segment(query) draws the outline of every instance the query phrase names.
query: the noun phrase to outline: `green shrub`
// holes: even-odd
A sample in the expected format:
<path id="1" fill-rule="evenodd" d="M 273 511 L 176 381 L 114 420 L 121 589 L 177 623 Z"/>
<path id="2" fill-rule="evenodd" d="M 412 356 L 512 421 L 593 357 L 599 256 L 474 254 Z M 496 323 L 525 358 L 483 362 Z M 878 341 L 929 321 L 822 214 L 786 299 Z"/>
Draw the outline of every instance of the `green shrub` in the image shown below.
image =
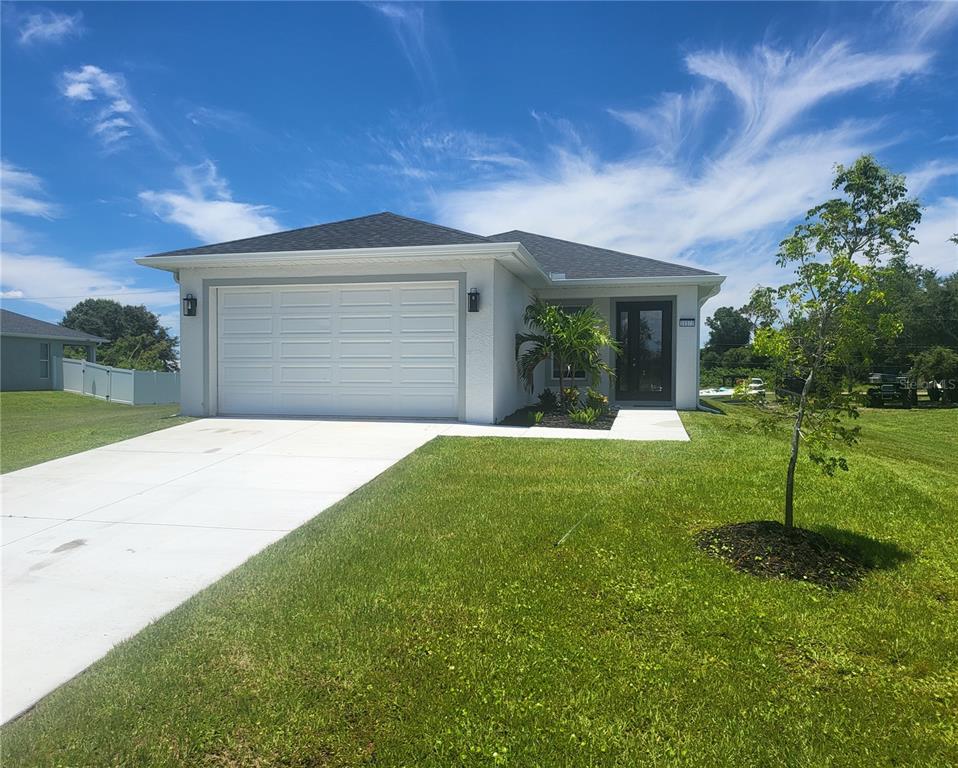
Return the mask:
<path id="1" fill-rule="evenodd" d="M 580 404 L 580 392 L 578 388 L 574 387 L 567 387 L 562 390 L 561 400 L 563 408 L 568 411 L 577 410 Z"/>
<path id="2" fill-rule="evenodd" d="M 576 423 L 589 424 L 596 422 L 601 415 L 601 411 L 597 409 L 589 407 L 585 407 L 574 411 L 570 411 L 569 416 L 570 420 Z"/>
<path id="3" fill-rule="evenodd" d="M 602 413 L 606 412 L 608 410 L 609 402 L 608 397 L 599 391 L 591 387 L 587 389 L 586 402 L 587 407 L 597 410 Z"/>
<path id="4" fill-rule="evenodd" d="M 539 394 L 538 401 L 538 405 L 543 411 L 548 412 L 555 411 L 558 406 L 558 397 L 550 388 L 546 388 Z"/>
<path id="5" fill-rule="evenodd" d="M 541 424 L 545 414 L 541 411 L 536 411 L 531 414 L 531 419 L 533 424 L 537 425 Z"/>

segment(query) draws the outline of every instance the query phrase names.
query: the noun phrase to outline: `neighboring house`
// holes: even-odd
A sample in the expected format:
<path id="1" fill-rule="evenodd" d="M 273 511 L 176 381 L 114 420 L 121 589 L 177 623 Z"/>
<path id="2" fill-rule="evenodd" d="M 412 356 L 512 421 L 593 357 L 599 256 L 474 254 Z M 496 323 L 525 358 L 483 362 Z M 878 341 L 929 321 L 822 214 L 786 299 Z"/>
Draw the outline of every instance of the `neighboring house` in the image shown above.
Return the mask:
<path id="1" fill-rule="evenodd" d="M 703 270 L 515 230 L 485 237 L 386 212 L 354 219 L 144 257 L 137 263 L 173 272 L 195 315 L 181 318 L 182 411 L 189 415 L 321 415 L 452 418 L 477 423 L 494 423 L 532 400 L 517 376 L 515 338 L 523 328 L 523 310 L 533 295 L 571 307 L 594 305 L 622 342 L 623 353 L 611 362 L 619 376 L 601 385 L 615 403 L 693 409 L 698 406 L 699 316 L 701 304 L 717 293 L 725 277 Z M 556 387 L 555 372 L 541 366 L 534 391 Z"/>
<path id="2" fill-rule="evenodd" d="M 87 360 L 95 362 L 97 345 L 109 340 L 36 319 L 0 308 L 0 391 L 34 390 L 59 390 L 63 388 L 63 346 L 85 347 Z"/>

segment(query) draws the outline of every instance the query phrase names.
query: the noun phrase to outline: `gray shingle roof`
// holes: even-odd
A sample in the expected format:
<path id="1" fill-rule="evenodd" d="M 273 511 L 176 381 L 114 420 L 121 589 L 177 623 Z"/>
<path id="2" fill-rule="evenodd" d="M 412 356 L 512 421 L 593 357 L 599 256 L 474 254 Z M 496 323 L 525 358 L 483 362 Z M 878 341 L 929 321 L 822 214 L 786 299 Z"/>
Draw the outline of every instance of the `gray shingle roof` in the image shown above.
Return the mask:
<path id="1" fill-rule="evenodd" d="M 517 230 L 490 235 L 489 240 L 500 242 L 521 242 L 547 272 L 564 273 L 568 279 L 584 278 L 710 276 L 716 273 L 630 254 Z"/>
<path id="2" fill-rule="evenodd" d="M 419 246 L 482 243 L 489 242 L 485 237 L 386 212 L 361 217 L 222 243 L 183 249 L 154 255 L 154 256 L 256 253 L 386 247 Z"/>
<path id="3" fill-rule="evenodd" d="M 16 313 L 9 310 L 0 308 L 0 335 L 44 337 L 63 341 L 90 342 L 107 342 L 107 339 L 85 333 Z"/>
<path id="4" fill-rule="evenodd" d="M 388 247 L 443 245 L 520 241 L 547 272 L 564 273 L 569 279 L 584 278 L 710 276 L 716 273 L 625 253 L 516 230 L 486 237 L 386 212 L 356 218 L 227 242 L 177 250 L 153 255 L 163 256 L 287 252 Z"/>

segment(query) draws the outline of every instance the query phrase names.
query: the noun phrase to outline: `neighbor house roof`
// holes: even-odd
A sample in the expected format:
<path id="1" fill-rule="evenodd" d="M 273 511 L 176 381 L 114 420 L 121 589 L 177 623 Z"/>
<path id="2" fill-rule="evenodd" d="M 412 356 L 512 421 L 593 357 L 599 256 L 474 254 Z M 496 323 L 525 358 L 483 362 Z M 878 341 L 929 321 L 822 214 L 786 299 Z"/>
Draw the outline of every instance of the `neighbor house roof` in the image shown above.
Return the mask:
<path id="1" fill-rule="evenodd" d="M 48 338 L 66 342 L 91 343 L 107 342 L 108 339 L 75 330 L 10 311 L 6 309 L 0 309 L 0 335 L 27 337 Z"/>
<path id="2" fill-rule="evenodd" d="M 486 243 L 520 242 L 546 272 L 564 274 L 568 279 L 585 278 L 617 278 L 715 276 L 713 272 L 517 230 L 497 234 L 486 237 L 386 212 L 356 218 L 226 242 L 160 253 L 152 256 L 179 256 L 269 253 L 398 247 L 433 246 Z"/>

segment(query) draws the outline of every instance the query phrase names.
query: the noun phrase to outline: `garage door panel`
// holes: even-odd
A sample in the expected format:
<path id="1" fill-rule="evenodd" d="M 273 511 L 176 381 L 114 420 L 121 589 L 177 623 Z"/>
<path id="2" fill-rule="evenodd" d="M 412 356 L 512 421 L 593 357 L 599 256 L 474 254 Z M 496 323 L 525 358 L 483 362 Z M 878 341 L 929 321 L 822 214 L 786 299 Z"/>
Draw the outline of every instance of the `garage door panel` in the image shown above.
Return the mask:
<path id="1" fill-rule="evenodd" d="M 297 308 L 304 308 L 310 310 L 314 310 L 318 308 L 331 308 L 333 304 L 333 292 L 325 289 L 321 290 L 311 289 L 307 290 L 295 289 L 280 289 L 278 293 L 279 297 L 279 304 L 282 309 L 293 310 Z"/>
<path id="2" fill-rule="evenodd" d="M 456 305 L 456 287 L 452 286 L 441 287 L 427 287 L 400 288 L 400 300 L 402 306 L 439 306 L 447 309 Z"/>
<path id="3" fill-rule="evenodd" d="M 260 286 L 218 289 L 218 411 L 225 414 L 261 414 L 420 417 L 456 417 L 459 405 L 459 284 L 452 282 L 431 282 L 309 286 Z"/>
<path id="4" fill-rule="evenodd" d="M 379 384 L 387 386 L 391 386 L 394 382 L 393 374 L 394 370 L 392 365 L 368 366 L 369 365 L 360 366 L 348 364 L 341 364 L 338 369 L 339 375 L 339 384 Z M 377 393 L 381 398 L 388 393 L 381 391 Z"/>
<path id="5" fill-rule="evenodd" d="M 300 334 L 327 334 L 333 331 L 332 315 L 317 315 L 315 316 L 281 316 L 279 319 L 280 335 Z"/>
<path id="6" fill-rule="evenodd" d="M 223 296 L 220 302 L 220 311 L 228 315 L 232 311 L 241 311 L 255 309 L 272 311 L 274 296 L 270 291 L 265 289 L 257 289 L 247 290 L 237 289 Z"/>
<path id="7" fill-rule="evenodd" d="M 436 358 L 454 360 L 456 359 L 456 344 L 455 340 L 413 339 L 402 339 L 400 343 L 401 347 L 401 356 L 404 361 L 423 360 Z"/>
<path id="8" fill-rule="evenodd" d="M 339 342 L 339 357 L 344 360 L 377 359 L 392 359 L 394 346 L 392 340 L 370 339 L 344 339 Z"/>
<path id="9" fill-rule="evenodd" d="M 405 334 L 412 333 L 448 333 L 455 330 L 457 316 L 453 314 L 401 314 L 400 332 Z"/>
<path id="10" fill-rule="evenodd" d="M 224 337 L 256 335 L 271 335 L 273 330 L 273 318 L 269 316 L 250 317 L 236 316 L 224 316 L 221 323 L 221 332 Z"/>
<path id="11" fill-rule="evenodd" d="M 342 313 L 339 317 L 339 332 L 346 334 L 352 333 L 371 334 L 369 333 L 386 334 L 391 333 L 393 317 L 389 314 L 352 314 Z"/>
<path id="12" fill-rule="evenodd" d="M 426 365 L 401 365 L 400 384 L 437 385 L 443 385 L 454 384 L 456 380 L 456 368 L 452 366 Z"/>
<path id="13" fill-rule="evenodd" d="M 333 340 L 304 340 L 302 341 L 279 341 L 279 355 L 282 360 L 302 358 L 311 359 L 328 359 L 332 357 Z"/>
<path id="14" fill-rule="evenodd" d="M 393 291 L 391 287 L 373 288 L 347 288 L 342 289 L 339 303 L 339 307 L 362 307 L 366 306 L 379 307 L 391 307 L 393 302 Z"/>
<path id="15" fill-rule="evenodd" d="M 329 365 L 300 365 L 296 366 L 284 365 L 279 367 L 279 384 L 299 384 L 304 383 L 327 384 L 332 383 L 333 368 Z"/>
<path id="16" fill-rule="evenodd" d="M 270 365 L 226 363 L 221 367 L 224 375 L 224 379 L 232 384 L 267 383 L 272 383 L 274 379 L 274 367 Z"/>
<path id="17" fill-rule="evenodd" d="M 271 360 L 273 355 L 273 342 L 269 340 L 265 341 L 224 341 L 222 344 L 222 356 L 225 361 L 246 359 L 263 360 Z"/>

